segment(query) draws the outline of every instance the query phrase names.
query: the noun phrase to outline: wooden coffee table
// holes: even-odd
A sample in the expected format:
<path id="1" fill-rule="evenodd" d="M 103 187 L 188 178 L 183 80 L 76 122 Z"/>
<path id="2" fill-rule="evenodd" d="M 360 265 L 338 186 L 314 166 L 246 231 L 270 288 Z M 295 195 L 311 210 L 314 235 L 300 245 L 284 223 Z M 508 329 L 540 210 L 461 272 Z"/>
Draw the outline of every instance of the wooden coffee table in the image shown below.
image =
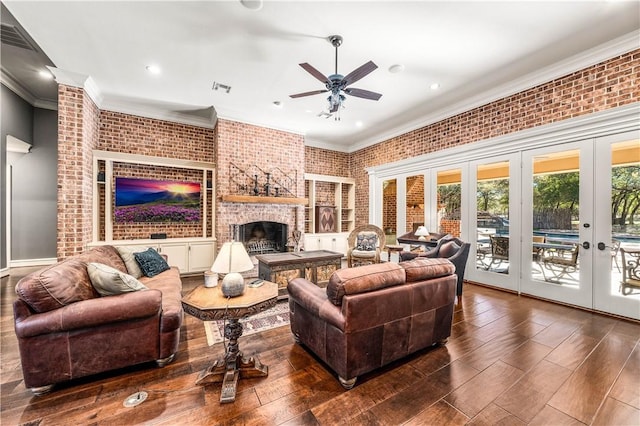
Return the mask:
<path id="1" fill-rule="evenodd" d="M 279 298 L 283 299 L 287 297 L 287 287 L 289 280 L 300 277 L 304 278 L 322 287 L 326 286 L 332 273 L 341 268 L 341 260 L 344 255 L 342 253 L 325 250 L 317 250 L 313 251 L 306 251 L 257 255 L 256 258 L 259 262 L 258 270 L 260 278 L 278 283 L 279 294 Z"/>
<path id="2" fill-rule="evenodd" d="M 202 371 L 195 384 L 222 383 L 221 404 L 235 401 L 237 382 L 239 378 L 246 378 L 263 377 L 268 375 L 268 366 L 261 364 L 257 356 L 245 358 L 239 348 L 238 339 L 242 334 L 243 327 L 239 320 L 274 306 L 277 302 L 278 290 L 277 284 L 264 280 L 262 285 L 256 288 L 246 287 L 245 292 L 240 296 L 232 298 L 227 298 L 223 296 L 219 287 L 208 288 L 203 286 L 197 287 L 182 299 L 182 305 L 185 312 L 203 321 L 227 320 L 224 331 L 224 337 L 230 340 L 224 356 L 216 361 L 208 368 Z"/>

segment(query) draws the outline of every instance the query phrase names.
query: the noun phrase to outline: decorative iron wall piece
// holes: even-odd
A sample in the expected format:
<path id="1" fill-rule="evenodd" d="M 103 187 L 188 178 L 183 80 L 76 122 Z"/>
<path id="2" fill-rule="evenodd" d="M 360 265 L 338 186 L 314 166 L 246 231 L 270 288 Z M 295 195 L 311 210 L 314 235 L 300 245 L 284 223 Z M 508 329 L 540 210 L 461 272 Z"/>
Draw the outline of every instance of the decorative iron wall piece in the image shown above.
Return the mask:
<path id="1" fill-rule="evenodd" d="M 229 186 L 230 195 L 245 195 L 271 197 L 297 197 L 297 171 L 294 170 L 287 173 L 278 167 L 266 171 L 255 165 L 251 165 L 243 169 L 230 161 Z"/>

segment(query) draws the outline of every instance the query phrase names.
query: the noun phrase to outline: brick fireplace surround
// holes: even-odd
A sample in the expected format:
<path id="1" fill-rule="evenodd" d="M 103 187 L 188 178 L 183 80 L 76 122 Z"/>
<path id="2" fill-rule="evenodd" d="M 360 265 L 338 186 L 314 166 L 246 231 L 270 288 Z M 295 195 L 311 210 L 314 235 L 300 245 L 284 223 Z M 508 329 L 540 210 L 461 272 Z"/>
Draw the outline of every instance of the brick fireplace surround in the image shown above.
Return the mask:
<path id="1" fill-rule="evenodd" d="M 635 50 L 519 93 L 495 101 L 352 153 L 345 153 L 304 146 L 304 136 L 271 129 L 220 119 L 215 129 L 173 123 L 108 111 L 100 110 L 83 89 L 59 85 L 58 162 L 58 258 L 63 258 L 83 251 L 92 238 L 92 149 L 210 162 L 216 163 L 216 197 L 227 194 L 229 187 L 229 162 L 239 165 L 254 164 L 267 170 L 277 165 L 285 171 L 297 170 L 298 196 L 304 197 L 304 172 L 354 177 L 356 181 L 356 225 L 368 221 L 368 176 L 365 169 L 371 167 L 523 130 L 640 101 L 640 50 Z M 249 204 L 218 202 L 216 209 L 216 235 L 219 245 L 230 239 L 230 224 L 262 220 L 286 223 L 291 231 L 303 228 L 303 208 L 290 205 L 272 204 Z"/>

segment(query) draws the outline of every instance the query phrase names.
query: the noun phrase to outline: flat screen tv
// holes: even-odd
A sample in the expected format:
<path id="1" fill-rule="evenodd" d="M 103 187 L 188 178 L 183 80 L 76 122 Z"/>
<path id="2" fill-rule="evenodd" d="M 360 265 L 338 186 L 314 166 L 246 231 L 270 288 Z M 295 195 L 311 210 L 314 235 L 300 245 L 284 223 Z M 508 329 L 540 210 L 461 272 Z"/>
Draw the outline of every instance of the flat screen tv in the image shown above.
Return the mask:
<path id="1" fill-rule="evenodd" d="M 117 177 L 115 184 L 115 222 L 139 222 L 148 223 L 171 222 L 200 222 L 200 196 L 201 184 L 196 182 L 187 182 L 164 180 L 155 180 Z"/>

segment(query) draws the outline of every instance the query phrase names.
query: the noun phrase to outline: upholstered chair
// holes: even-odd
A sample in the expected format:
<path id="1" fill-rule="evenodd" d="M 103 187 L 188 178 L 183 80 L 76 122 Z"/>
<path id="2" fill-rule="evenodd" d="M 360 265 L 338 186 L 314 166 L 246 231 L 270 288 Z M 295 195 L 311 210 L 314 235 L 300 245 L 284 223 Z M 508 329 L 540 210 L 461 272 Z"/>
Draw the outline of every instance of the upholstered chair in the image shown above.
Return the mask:
<path id="1" fill-rule="evenodd" d="M 384 248 L 386 241 L 386 237 L 382 229 L 372 224 L 357 226 L 349 235 L 348 240 L 347 263 L 349 267 L 380 263 L 380 253 Z"/>
<path id="2" fill-rule="evenodd" d="M 469 253 L 470 248 L 470 244 L 448 234 L 440 239 L 434 248 L 425 252 L 409 252 L 405 251 L 400 253 L 400 257 L 401 261 L 405 261 L 414 259 L 418 257 L 433 258 L 446 258 L 454 264 L 457 277 L 457 285 L 456 294 L 461 296 L 463 286 L 464 274 Z"/>

